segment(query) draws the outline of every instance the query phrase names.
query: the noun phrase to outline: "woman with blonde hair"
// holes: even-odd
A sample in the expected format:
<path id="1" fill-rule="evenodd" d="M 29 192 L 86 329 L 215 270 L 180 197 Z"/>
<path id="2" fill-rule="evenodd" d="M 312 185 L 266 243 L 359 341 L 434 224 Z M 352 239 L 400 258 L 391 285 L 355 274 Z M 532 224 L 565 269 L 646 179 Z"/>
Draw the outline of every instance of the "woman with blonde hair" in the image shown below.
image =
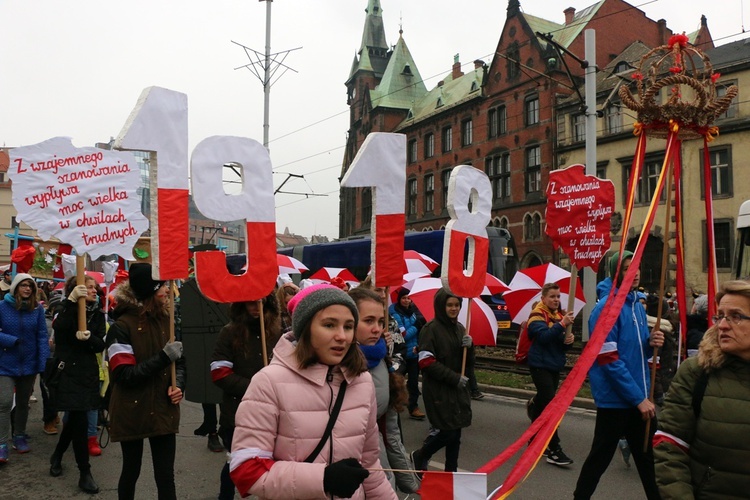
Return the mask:
<path id="1" fill-rule="evenodd" d="M 656 481 L 662 499 L 685 499 L 738 498 L 747 495 L 750 473 L 750 352 L 750 283 L 746 281 L 729 281 L 722 284 L 715 298 L 717 307 L 712 326 L 706 332 L 700 344 L 697 356 L 690 357 L 681 364 L 670 386 L 654 440 L 654 454 Z"/>

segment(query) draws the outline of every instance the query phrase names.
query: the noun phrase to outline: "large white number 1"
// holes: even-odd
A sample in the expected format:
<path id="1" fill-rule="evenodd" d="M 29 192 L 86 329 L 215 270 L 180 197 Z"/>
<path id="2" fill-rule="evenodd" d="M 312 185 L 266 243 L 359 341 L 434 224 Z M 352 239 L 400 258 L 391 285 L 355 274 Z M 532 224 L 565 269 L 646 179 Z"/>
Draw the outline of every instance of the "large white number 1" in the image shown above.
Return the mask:
<path id="1" fill-rule="evenodd" d="M 444 286 L 460 297 L 478 297 L 483 289 L 487 266 L 489 245 L 486 228 L 491 216 L 491 203 L 492 195 L 490 181 L 485 173 L 469 165 L 461 165 L 452 170 L 449 182 L 447 207 L 451 218 L 446 227 L 441 277 Z M 464 271 L 464 248 L 468 244 L 467 266 Z"/>
<path id="2" fill-rule="evenodd" d="M 404 208 L 405 204 L 406 154 L 406 138 L 404 134 L 386 133 L 369 133 L 341 182 L 343 187 L 373 187 L 373 215 L 371 225 L 371 272 L 378 287 L 401 285 L 406 270 L 403 257 L 405 227 Z"/>
<path id="3" fill-rule="evenodd" d="M 149 87 L 144 90 L 113 146 L 118 149 L 156 152 L 150 165 L 151 207 L 151 253 L 154 278 L 163 280 L 187 278 L 189 257 L 188 246 L 189 237 L 188 210 L 188 168 L 187 161 L 188 125 L 187 96 L 182 93 L 158 87 Z"/>

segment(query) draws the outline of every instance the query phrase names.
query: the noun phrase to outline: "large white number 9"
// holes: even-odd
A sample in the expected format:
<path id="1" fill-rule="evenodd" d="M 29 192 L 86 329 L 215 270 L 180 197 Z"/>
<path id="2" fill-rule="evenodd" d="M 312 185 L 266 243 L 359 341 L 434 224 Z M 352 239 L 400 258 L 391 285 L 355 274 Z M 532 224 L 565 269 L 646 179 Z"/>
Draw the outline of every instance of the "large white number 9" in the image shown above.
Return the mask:
<path id="1" fill-rule="evenodd" d="M 487 268 L 489 241 L 487 236 L 486 227 L 490 219 L 492 194 L 490 182 L 486 174 L 470 165 L 462 165 L 453 169 L 449 180 L 447 208 L 451 219 L 446 225 L 441 278 L 443 286 L 459 297 L 478 297 L 484 286 L 484 281 Z M 466 267 L 464 270 L 464 250 L 468 242 L 468 251 Z"/>
<path id="2" fill-rule="evenodd" d="M 195 268 L 196 280 L 202 293 L 212 300 L 225 303 L 258 300 L 266 296 L 273 290 L 278 272 L 275 244 L 275 208 L 274 204 L 271 161 L 267 151 L 259 142 L 248 138 L 216 136 L 204 139 L 196 146 L 191 156 L 191 185 L 196 206 L 206 217 L 220 221 L 246 220 L 246 242 L 247 268 L 241 276 L 228 273 L 224 251 L 213 251 L 197 252 L 195 256 Z M 242 165 L 242 191 L 238 194 L 228 194 L 224 192 L 222 179 L 223 165 L 232 162 Z"/>

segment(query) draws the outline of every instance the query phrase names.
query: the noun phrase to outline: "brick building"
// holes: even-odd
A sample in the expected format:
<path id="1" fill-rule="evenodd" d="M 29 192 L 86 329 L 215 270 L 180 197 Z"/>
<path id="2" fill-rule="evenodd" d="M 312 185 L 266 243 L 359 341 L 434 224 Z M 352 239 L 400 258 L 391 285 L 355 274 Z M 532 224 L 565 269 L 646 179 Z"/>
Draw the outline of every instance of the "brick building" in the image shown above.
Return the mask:
<path id="1" fill-rule="evenodd" d="M 556 152 L 558 131 L 556 105 L 582 85 L 584 68 L 566 55 L 570 75 L 553 45 L 536 34 L 551 34 L 554 42 L 580 57 L 584 55 L 584 30 L 597 29 L 597 67 L 603 68 L 637 39 L 649 46 L 662 45 L 672 34 L 664 20 L 652 21 L 639 9 L 621 0 L 601 0 L 578 12 L 570 7 L 561 14 L 565 21 L 561 24 L 522 12 L 519 0 L 509 0 L 506 17 L 492 61 L 471 61 L 465 68 L 456 55 L 451 72 L 430 91 L 426 88 L 401 32 L 393 48 L 387 45 L 380 0 L 369 0 L 362 41 L 346 82 L 350 112 L 350 123 L 342 170 L 342 178 L 369 132 L 398 132 L 407 135 L 407 177 L 405 210 L 407 230 L 443 229 L 449 218 L 446 208 L 447 181 L 454 165 L 469 164 L 485 171 L 489 176 L 493 191 L 491 225 L 508 228 L 513 238 L 512 247 L 520 268 L 558 260 L 550 240 L 544 236 L 545 191 L 550 170 L 558 168 Z M 369 233 L 372 211 L 372 194 L 368 188 L 342 188 L 340 196 L 340 237 Z M 458 31 L 470 31 L 471 27 L 453 26 Z"/>

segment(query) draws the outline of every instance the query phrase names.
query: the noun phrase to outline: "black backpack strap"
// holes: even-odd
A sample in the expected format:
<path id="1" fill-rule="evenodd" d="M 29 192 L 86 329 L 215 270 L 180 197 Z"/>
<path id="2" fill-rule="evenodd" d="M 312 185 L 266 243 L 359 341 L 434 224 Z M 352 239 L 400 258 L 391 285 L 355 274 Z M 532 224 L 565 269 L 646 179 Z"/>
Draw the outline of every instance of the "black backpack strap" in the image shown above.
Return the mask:
<path id="1" fill-rule="evenodd" d="M 702 371 L 701 374 L 697 380 L 693 390 L 692 399 L 692 406 L 694 414 L 696 419 L 700 416 L 702 403 L 707 386 L 709 378 L 709 373 L 705 371 Z"/>
<path id="2" fill-rule="evenodd" d="M 345 379 L 340 386 L 339 392 L 330 416 L 327 426 L 321 439 L 313 452 L 303 461 L 307 463 L 312 463 L 319 454 L 327 441 L 329 439 L 343 403 L 344 397 L 348 383 Z"/>

